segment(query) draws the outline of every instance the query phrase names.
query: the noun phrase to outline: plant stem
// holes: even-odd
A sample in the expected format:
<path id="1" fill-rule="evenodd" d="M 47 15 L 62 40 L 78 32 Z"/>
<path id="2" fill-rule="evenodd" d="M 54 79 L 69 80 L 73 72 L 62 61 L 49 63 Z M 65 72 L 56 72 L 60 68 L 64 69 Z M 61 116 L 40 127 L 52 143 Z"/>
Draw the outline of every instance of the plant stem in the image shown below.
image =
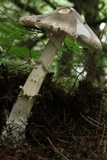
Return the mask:
<path id="1" fill-rule="evenodd" d="M 49 70 L 50 66 L 51 65 L 56 54 L 61 47 L 63 41 L 65 37 L 65 33 L 61 32 L 60 32 L 52 35 L 51 35 L 50 39 L 43 52 L 39 60 L 35 65 L 24 86 L 20 86 L 21 90 L 22 89 L 18 96 L 17 100 L 13 107 L 9 117 L 7 120 L 6 125 L 2 133 L 2 137 L 3 145 L 4 145 L 10 148 L 14 148 L 21 147 L 25 140 L 25 131 L 27 123 L 28 117 L 29 119 L 30 112 L 32 108 L 34 102 L 42 84 L 45 77 Z"/>

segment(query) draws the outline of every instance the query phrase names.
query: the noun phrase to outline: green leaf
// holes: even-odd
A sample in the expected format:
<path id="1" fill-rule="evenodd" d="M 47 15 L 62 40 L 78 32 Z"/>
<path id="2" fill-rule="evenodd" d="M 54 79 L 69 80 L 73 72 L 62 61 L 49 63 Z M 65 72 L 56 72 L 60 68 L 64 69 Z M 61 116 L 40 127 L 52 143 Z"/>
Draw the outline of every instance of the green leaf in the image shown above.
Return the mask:
<path id="1" fill-rule="evenodd" d="M 32 58 L 37 59 L 38 57 L 38 53 L 37 52 L 35 53 L 36 52 L 32 50 L 31 52 L 27 47 L 13 45 L 10 49 L 9 52 L 9 54 L 13 57 L 14 56 L 15 57 L 19 57 L 24 59 L 25 58 Z"/>
<path id="2" fill-rule="evenodd" d="M 87 46 L 83 45 L 75 40 L 67 37 L 66 39 L 65 37 L 65 41 L 64 41 L 67 47 L 67 49 L 73 51 L 74 53 L 78 52 L 79 53 L 83 52 L 84 48 L 87 48 L 85 47 Z"/>

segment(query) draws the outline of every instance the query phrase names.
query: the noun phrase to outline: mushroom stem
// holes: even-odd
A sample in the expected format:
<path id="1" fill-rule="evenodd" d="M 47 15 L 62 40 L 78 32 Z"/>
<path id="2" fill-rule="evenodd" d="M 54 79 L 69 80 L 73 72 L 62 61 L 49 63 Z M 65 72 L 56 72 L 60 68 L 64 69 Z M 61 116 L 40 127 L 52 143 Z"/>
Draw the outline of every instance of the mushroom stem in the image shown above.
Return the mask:
<path id="1" fill-rule="evenodd" d="M 10 148 L 15 148 L 20 147 L 24 144 L 25 140 L 25 131 L 27 123 L 27 121 L 29 117 L 31 109 L 42 84 L 43 81 L 45 77 L 49 70 L 51 64 L 56 54 L 61 47 L 63 41 L 65 37 L 65 33 L 63 32 L 58 32 L 60 33 L 55 33 L 51 35 L 50 39 L 43 52 L 39 60 L 35 65 L 24 86 L 22 87 L 23 86 L 19 87 L 22 89 L 19 95 L 18 96 L 17 100 L 13 107 L 9 117 L 6 123 L 6 127 L 4 129 L 2 133 L 2 137 L 3 145 L 4 145 Z"/>

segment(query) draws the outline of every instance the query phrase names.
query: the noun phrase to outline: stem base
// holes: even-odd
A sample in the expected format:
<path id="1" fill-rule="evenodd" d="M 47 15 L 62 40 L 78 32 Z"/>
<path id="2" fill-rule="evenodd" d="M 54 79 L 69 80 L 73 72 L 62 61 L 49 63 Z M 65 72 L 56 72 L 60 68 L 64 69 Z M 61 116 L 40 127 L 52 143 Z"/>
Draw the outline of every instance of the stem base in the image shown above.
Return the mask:
<path id="1" fill-rule="evenodd" d="M 7 123 L 9 122 L 7 122 L 6 126 L 3 130 L 1 138 L 2 142 L 3 145 L 11 149 L 19 148 L 20 147 L 26 144 L 25 143 L 26 141 L 25 142 L 26 137 L 25 139 L 25 134 L 26 124 L 23 123 L 22 125 L 12 122 Z"/>

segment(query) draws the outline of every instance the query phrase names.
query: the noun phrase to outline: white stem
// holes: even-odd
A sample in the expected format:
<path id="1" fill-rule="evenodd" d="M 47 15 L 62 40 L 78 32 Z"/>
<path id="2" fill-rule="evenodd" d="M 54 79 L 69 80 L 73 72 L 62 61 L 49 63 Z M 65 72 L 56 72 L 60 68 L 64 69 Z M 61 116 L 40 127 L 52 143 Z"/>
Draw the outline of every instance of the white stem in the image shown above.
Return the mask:
<path id="1" fill-rule="evenodd" d="M 48 43 L 41 56 L 39 60 L 34 67 L 25 84 L 23 87 L 21 86 L 22 89 L 19 95 L 18 96 L 17 100 L 13 107 L 9 117 L 6 123 L 6 127 L 4 129 L 2 133 L 2 136 L 3 144 L 11 148 L 21 147 L 25 139 L 25 131 L 28 118 L 30 114 L 31 109 L 36 98 L 36 95 L 38 95 L 38 93 L 45 77 L 56 54 L 61 47 L 63 41 L 65 37 L 65 35 L 62 31 L 62 33 L 59 33 L 52 35 Z"/>

